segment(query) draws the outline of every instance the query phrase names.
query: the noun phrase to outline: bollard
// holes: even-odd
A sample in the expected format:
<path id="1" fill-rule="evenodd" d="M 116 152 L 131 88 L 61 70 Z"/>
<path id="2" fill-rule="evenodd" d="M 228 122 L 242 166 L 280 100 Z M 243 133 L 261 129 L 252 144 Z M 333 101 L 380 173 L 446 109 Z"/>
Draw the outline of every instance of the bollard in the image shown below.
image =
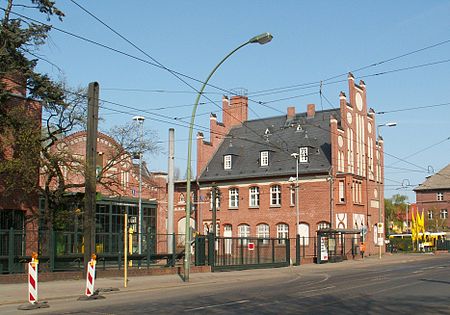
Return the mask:
<path id="1" fill-rule="evenodd" d="M 98 295 L 98 291 L 94 290 L 95 284 L 95 277 L 96 259 L 96 255 L 92 253 L 91 259 L 88 264 L 86 282 L 86 286 L 85 295 L 79 297 L 78 300 L 86 300 L 99 299 L 103 299 L 106 297 Z"/>
<path id="2" fill-rule="evenodd" d="M 29 304 L 25 304 L 18 307 L 19 310 L 28 310 L 42 308 L 48 308 L 49 306 L 47 302 L 40 303 L 38 300 L 38 257 L 37 253 L 33 252 L 32 255 L 32 259 L 30 263 L 28 263 L 28 298 Z"/>

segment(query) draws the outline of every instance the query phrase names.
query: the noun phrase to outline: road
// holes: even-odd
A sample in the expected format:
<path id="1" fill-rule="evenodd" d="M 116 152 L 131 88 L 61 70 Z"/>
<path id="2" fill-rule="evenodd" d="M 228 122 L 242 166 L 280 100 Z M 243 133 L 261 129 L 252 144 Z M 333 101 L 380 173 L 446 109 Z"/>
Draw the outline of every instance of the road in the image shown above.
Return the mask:
<path id="1" fill-rule="evenodd" d="M 105 293 L 106 299 L 86 302 L 70 300 L 52 301 L 51 308 L 34 311 L 25 311 L 29 314 L 186 314 L 374 314 L 450 314 L 450 255 L 442 255 L 419 260 L 389 263 L 374 261 L 370 264 L 329 264 L 265 270 L 223 273 L 220 277 L 208 282 L 182 284 L 176 287 L 154 290 L 139 290 L 132 292 Z"/>

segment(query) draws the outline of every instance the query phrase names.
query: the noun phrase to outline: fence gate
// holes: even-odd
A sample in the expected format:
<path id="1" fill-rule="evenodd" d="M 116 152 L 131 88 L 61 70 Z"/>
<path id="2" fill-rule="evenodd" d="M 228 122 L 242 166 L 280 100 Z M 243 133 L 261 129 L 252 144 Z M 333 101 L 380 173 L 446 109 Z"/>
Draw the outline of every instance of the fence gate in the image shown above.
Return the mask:
<path id="1" fill-rule="evenodd" d="M 208 257 L 207 260 L 213 271 L 218 271 L 234 269 L 242 269 L 265 268 L 290 266 L 290 240 L 278 238 L 224 237 L 216 237 L 212 234 L 208 234 L 205 244 L 207 248 Z"/>

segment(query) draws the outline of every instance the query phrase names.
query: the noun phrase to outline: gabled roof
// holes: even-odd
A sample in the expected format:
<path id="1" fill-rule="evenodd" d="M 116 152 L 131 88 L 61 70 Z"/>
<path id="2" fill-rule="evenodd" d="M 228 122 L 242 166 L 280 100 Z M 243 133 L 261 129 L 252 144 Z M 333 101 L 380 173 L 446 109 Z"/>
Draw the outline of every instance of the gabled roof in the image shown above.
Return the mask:
<path id="1" fill-rule="evenodd" d="M 441 189 L 450 189 L 450 164 L 447 165 L 447 166 L 442 169 L 437 173 L 428 177 L 427 178 L 424 182 L 419 185 L 418 187 L 414 188 L 414 191 L 436 190 Z"/>
<path id="2" fill-rule="evenodd" d="M 296 161 L 290 154 L 298 151 L 299 147 L 309 147 L 309 163 L 299 163 L 299 174 L 309 174 L 328 173 L 331 163 L 331 152 L 330 119 L 331 114 L 340 124 L 340 109 L 316 111 L 314 117 L 307 118 L 306 113 L 300 113 L 288 120 L 286 115 L 255 120 L 245 121 L 242 126 L 233 127 L 199 177 L 199 182 L 278 176 L 292 176 L 296 171 Z M 269 151 L 269 166 L 260 166 L 259 160 L 261 151 Z M 223 155 L 232 154 L 232 167 L 229 171 L 223 169 Z"/>

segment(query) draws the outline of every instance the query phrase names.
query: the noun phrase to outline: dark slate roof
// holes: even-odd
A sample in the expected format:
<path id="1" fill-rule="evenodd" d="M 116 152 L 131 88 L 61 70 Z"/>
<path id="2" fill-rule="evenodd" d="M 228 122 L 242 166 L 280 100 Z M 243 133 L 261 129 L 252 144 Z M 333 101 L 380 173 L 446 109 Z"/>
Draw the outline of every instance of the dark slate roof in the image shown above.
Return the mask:
<path id="1" fill-rule="evenodd" d="M 414 188 L 414 191 L 436 190 L 441 189 L 450 189 L 450 164 L 449 164 L 437 173 L 428 177 L 427 178 L 424 182 L 419 185 L 418 187 Z"/>
<path id="2" fill-rule="evenodd" d="M 298 151 L 298 147 L 309 146 L 309 164 L 299 163 L 299 174 L 307 174 L 328 173 L 331 163 L 331 145 L 329 125 L 331 115 L 338 120 L 340 126 L 340 109 L 332 109 L 334 110 L 316 111 L 314 118 L 307 118 L 305 113 L 298 113 L 294 119 L 287 119 L 287 115 L 247 121 L 241 126 L 232 128 L 215 154 L 199 177 L 199 182 L 253 178 L 272 176 L 293 176 L 295 172 L 295 160 L 290 154 Z M 259 161 L 261 151 L 269 151 L 269 166 L 261 167 Z M 223 155 L 232 155 L 232 170 L 223 170 Z"/>

